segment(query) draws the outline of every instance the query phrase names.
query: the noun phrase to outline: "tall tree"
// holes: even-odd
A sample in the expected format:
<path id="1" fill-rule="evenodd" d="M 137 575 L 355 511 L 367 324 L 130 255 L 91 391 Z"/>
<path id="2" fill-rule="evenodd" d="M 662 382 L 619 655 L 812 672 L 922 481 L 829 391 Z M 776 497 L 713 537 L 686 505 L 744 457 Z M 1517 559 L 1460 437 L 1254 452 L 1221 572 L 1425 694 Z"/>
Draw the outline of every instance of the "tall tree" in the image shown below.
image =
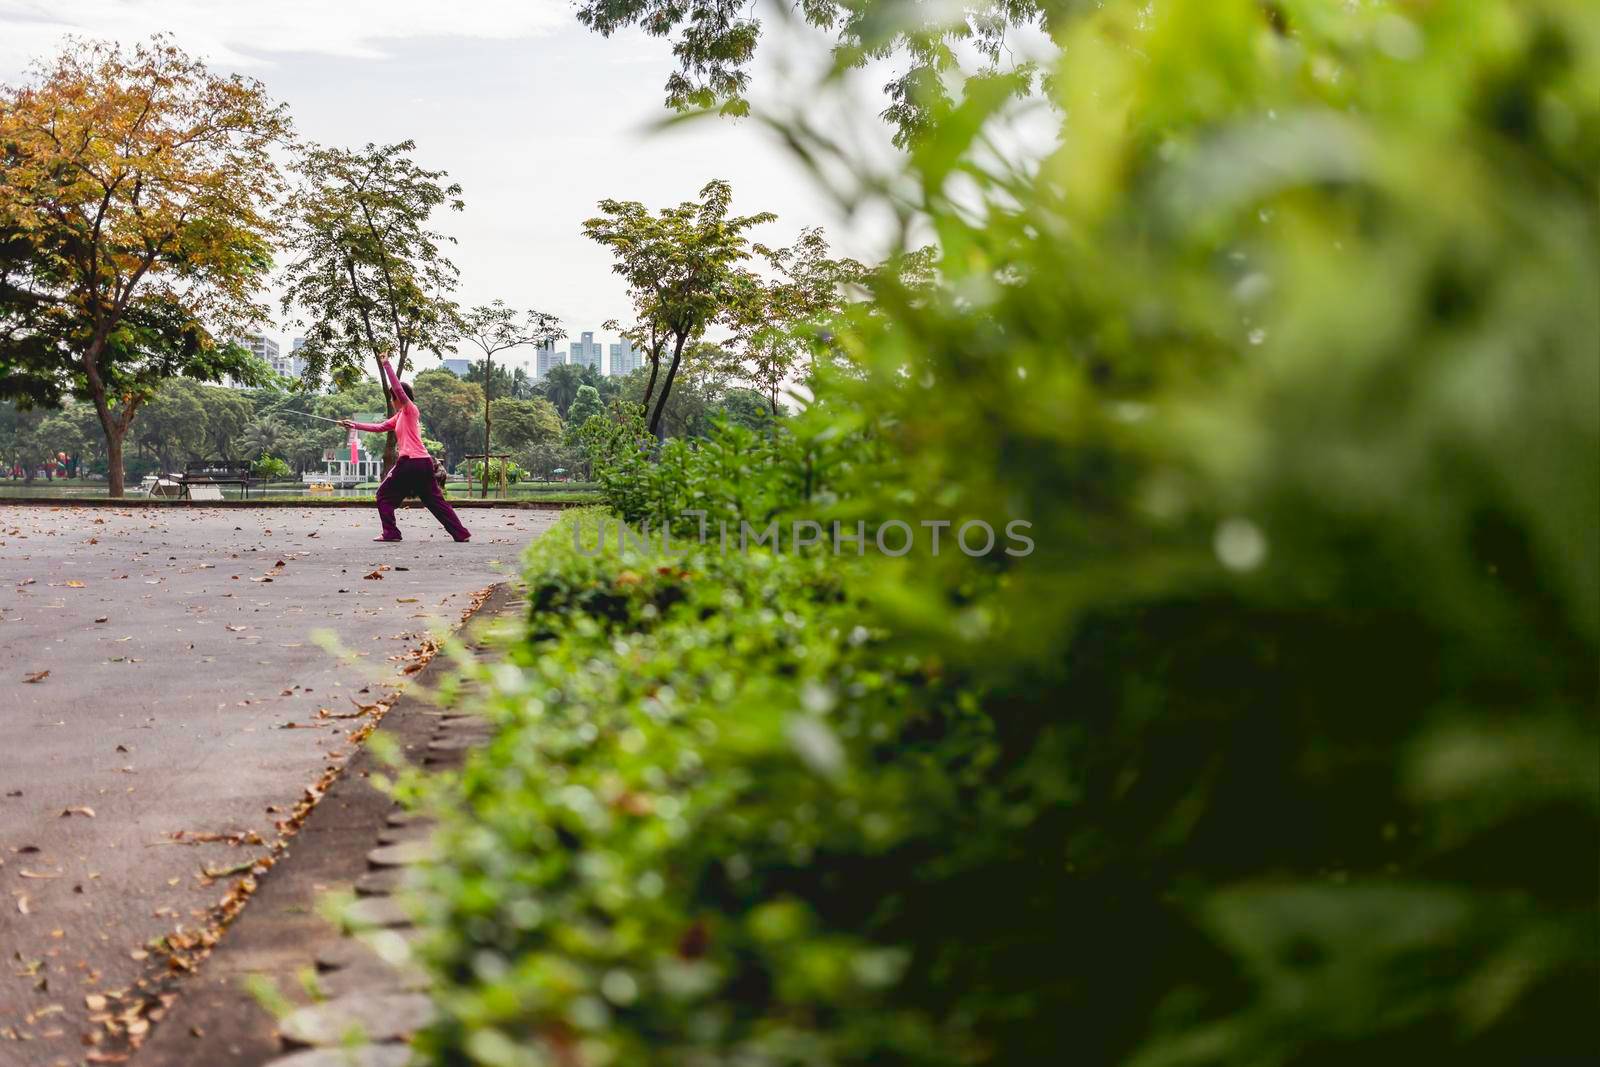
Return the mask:
<path id="1" fill-rule="evenodd" d="M 396 373 L 406 374 L 412 351 L 425 350 L 439 355 L 454 345 L 462 330 L 461 312 L 451 298 L 460 274 L 443 249 L 455 239 L 431 227 L 435 210 L 464 210 L 459 184 L 444 184 L 446 172 L 423 169 L 411 159 L 414 141 L 382 146 L 370 144 L 360 151 L 310 146 L 295 164 L 300 179 L 290 198 L 287 246 L 293 259 L 285 270 L 282 307 L 303 330 L 307 381 L 331 377 L 338 385 L 350 384 L 362 371 L 363 351 L 376 363 L 385 351 L 394 352 Z M 395 442 L 391 431 L 384 450 L 385 470 L 394 462 Z M 385 411 L 393 413 L 392 399 L 385 390 Z"/>
<path id="2" fill-rule="evenodd" d="M 599 204 L 601 214 L 583 223 L 586 235 L 609 248 L 616 259 L 612 269 L 626 280 L 639 322 L 653 335 L 670 339 L 671 361 L 657 393 L 656 382 L 661 353 L 651 350 L 652 369 L 644 400 L 650 431 L 660 439 L 662 418 L 686 343 L 698 339 L 710 324 L 736 305 L 750 278 L 740 265 L 751 256 L 747 231 L 777 218 L 769 211 L 746 216 L 730 216 L 732 186 L 724 180 L 712 180 L 701 189 L 699 198 L 651 213 L 641 202 L 604 199 Z"/>
<path id="3" fill-rule="evenodd" d="M 736 339 L 730 371 L 733 377 L 761 393 L 767 399 L 770 415 L 777 416 L 780 392 L 806 359 L 827 345 L 830 330 L 853 290 L 865 285 L 868 269 L 852 259 L 832 259 L 821 227 L 805 228 L 792 247 L 772 249 L 757 244 L 755 251 L 769 263 L 770 277 L 751 276 L 742 301 L 731 316 Z"/>
<path id="4" fill-rule="evenodd" d="M 491 449 L 491 407 L 493 380 L 493 357 L 496 353 L 522 346 L 550 344 L 564 336 L 560 321 L 557 317 L 532 310 L 519 313 L 497 298 L 492 303 L 475 307 L 465 316 L 463 337 L 482 351 L 481 378 L 484 394 L 484 424 L 483 447 L 485 458 L 483 469 L 482 495 L 486 500 L 489 490 L 489 465 L 487 457 Z"/>
<path id="5" fill-rule="evenodd" d="M 240 335 L 264 319 L 265 309 L 254 298 L 271 265 L 269 205 L 281 182 L 271 152 L 290 132 L 286 114 L 254 80 L 219 76 L 159 36 L 128 51 L 115 44 L 77 41 L 52 60 L 35 67 L 24 85 L 0 88 L 0 143 L 5 165 L 0 180 L 0 235 L 11 235 L 10 311 L 0 310 L 0 336 L 6 337 L 0 375 L 9 390 L 68 389 L 92 401 L 106 437 L 110 495 L 123 494 L 122 444 L 138 409 L 162 381 L 177 375 L 216 380 L 227 373 L 250 380 L 261 370 L 242 348 L 215 340 Z"/>
<path id="6" fill-rule="evenodd" d="M 635 348 L 643 352 L 649 369 L 647 383 L 643 393 L 643 416 L 648 417 L 661 363 L 669 338 L 661 322 L 647 313 L 650 303 L 646 294 L 640 290 L 629 293 L 635 305 L 637 319 L 632 326 L 624 327 L 620 320 L 607 320 L 603 325 L 604 329 L 616 332 Z"/>

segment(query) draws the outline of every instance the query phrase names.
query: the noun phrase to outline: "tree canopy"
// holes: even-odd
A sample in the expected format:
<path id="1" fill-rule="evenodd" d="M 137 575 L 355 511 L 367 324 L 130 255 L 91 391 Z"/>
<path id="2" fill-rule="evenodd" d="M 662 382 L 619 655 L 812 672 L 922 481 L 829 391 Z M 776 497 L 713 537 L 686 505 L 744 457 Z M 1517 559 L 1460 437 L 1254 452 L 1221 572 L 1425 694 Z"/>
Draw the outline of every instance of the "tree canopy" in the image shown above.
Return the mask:
<path id="1" fill-rule="evenodd" d="M 397 373 L 405 374 L 414 349 L 441 354 L 462 336 L 462 312 L 451 298 L 460 274 L 444 250 L 455 240 L 434 227 L 434 212 L 464 210 L 459 184 L 445 184 L 445 171 L 424 169 L 413 160 L 414 141 L 368 146 L 358 151 L 312 145 L 302 151 L 295 165 L 299 180 L 288 201 L 286 247 L 291 258 L 284 272 L 283 311 L 303 330 L 307 380 L 351 383 L 360 372 L 365 352 L 375 363 L 384 352 L 394 352 Z M 386 466 L 394 460 L 393 434 L 385 448 Z M 393 410 L 385 393 L 386 410 Z"/>
<path id="2" fill-rule="evenodd" d="M 699 338 L 711 323 L 729 314 L 750 282 L 748 274 L 738 268 L 750 255 L 749 229 L 777 219 L 771 211 L 742 216 L 731 215 L 732 187 L 726 180 L 711 180 L 700 191 L 699 198 L 653 212 L 639 201 L 600 200 L 600 214 L 583 222 L 585 235 L 610 249 L 614 257 L 613 271 L 625 279 L 638 323 L 632 334 L 646 338 L 650 372 L 642 401 L 650 432 L 662 437 L 661 421 L 686 344 Z M 667 342 L 672 349 L 665 377 L 659 373 Z"/>
<path id="3" fill-rule="evenodd" d="M 1012 62 L 1007 34 L 1025 26 L 1050 31 L 1082 6 L 1075 3 L 1042 3 L 1037 0 L 966 0 L 950 5 L 929 5 L 906 0 L 802 0 L 778 5 L 779 25 L 792 19 L 836 35 L 835 64 L 841 70 L 863 67 L 870 61 L 893 58 L 904 64 L 884 87 L 890 102 L 882 114 L 895 128 L 895 144 L 906 148 L 957 106 L 960 82 L 1005 79 L 1012 88 L 1023 88 L 1036 81 L 1032 64 Z M 764 30 L 752 7 L 726 1 L 686 4 L 668 0 L 579 0 L 578 18 L 585 26 L 608 37 L 624 28 L 635 25 L 651 36 L 671 38 L 678 68 L 666 78 L 666 105 L 680 111 L 714 108 L 727 115 L 749 114 L 749 68 Z"/>
<path id="4" fill-rule="evenodd" d="M 164 37 L 131 47 L 76 40 L 55 57 L 34 67 L 26 83 L 0 90 L 0 300 L 0 385 L 15 395 L 50 399 L 70 391 L 92 402 L 107 438 L 112 496 L 122 494 L 122 442 L 138 410 L 160 382 L 176 375 L 215 380 L 227 374 L 253 381 L 264 371 L 243 349 L 225 342 L 265 318 L 257 295 L 271 265 L 270 246 L 276 231 L 269 207 L 280 180 L 272 150 L 290 134 L 287 113 L 253 80 L 215 75 Z"/>
<path id="5" fill-rule="evenodd" d="M 465 340 L 478 348 L 483 354 L 478 378 L 484 393 L 483 420 L 483 452 L 486 457 L 491 451 L 494 373 L 493 358 L 496 353 L 524 346 L 550 344 L 564 335 L 558 317 L 530 309 L 520 313 L 497 298 L 489 304 L 474 307 L 463 319 L 462 333 Z M 482 496 L 488 498 L 491 469 L 487 460 L 482 466 Z"/>

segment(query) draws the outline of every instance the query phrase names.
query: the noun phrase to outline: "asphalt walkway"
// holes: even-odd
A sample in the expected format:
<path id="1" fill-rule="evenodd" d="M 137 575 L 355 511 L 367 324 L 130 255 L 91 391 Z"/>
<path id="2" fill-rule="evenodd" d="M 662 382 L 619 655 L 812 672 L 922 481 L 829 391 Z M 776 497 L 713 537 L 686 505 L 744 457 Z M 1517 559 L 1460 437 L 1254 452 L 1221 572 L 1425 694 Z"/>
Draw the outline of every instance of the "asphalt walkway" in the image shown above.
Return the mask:
<path id="1" fill-rule="evenodd" d="M 556 519 L 555 512 L 480 510 L 462 513 L 475 539 L 455 545 L 423 510 L 401 512 L 401 544 L 375 544 L 376 516 L 361 510 L 180 510 L 0 507 L 0 887 L 0 1064 L 82 1063 L 92 1051 L 81 1042 L 115 1013 L 121 995 L 200 938 L 239 871 L 269 851 L 307 789 L 352 758 L 362 708 L 388 701 L 412 669 L 430 628 L 455 626 L 480 592 L 515 572 L 523 547 Z M 346 655 L 338 658 L 319 644 L 318 631 L 334 635 Z"/>

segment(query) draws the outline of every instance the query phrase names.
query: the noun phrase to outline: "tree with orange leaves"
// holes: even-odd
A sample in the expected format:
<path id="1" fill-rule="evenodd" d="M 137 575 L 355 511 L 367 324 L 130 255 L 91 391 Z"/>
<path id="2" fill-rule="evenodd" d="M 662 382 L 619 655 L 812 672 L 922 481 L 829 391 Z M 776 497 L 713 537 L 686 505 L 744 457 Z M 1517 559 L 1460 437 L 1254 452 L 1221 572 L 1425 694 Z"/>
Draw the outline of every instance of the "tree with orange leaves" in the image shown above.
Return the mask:
<path id="1" fill-rule="evenodd" d="M 9 290 L 29 312 L 26 328 L 10 331 L 0 368 L 20 379 L 75 393 L 92 402 L 107 439 L 110 495 L 123 493 L 122 445 L 136 412 L 160 382 L 179 375 L 214 381 L 227 374 L 249 378 L 258 368 L 247 352 L 231 341 L 265 319 L 257 294 L 271 265 L 271 203 L 281 184 L 270 150 L 289 136 L 289 117 L 253 79 L 217 75 L 162 36 L 129 49 L 102 42 L 73 41 L 56 57 L 36 65 L 23 85 L 0 87 L 0 230 L 17 254 Z"/>

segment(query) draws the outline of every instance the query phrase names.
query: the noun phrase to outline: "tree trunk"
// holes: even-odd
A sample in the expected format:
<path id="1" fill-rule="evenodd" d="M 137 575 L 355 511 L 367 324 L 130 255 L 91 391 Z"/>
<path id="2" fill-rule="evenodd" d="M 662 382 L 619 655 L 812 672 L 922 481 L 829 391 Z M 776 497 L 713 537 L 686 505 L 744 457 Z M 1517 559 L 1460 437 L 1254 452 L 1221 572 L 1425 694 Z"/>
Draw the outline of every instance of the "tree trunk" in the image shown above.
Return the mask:
<path id="1" fill-rule="evenodd" d="M 674 340 L 674 348 L 671 363 L 663 383 L 649 427 L 651 433 L 660 441 L 664 441 L 664 435 L 660 429 L 665 407 L 680 361 L 682 350 L 686 341 L 686 335 L 677 335 Z"/>
<path id="2" fill-rule="evenodd" d="M 124 494 L 123 437 L 126 429 L 120 430 L 111 425 L 105 425 L 108 463 L 107 481 L 108 485 L 108 495 L 113 498 L 122 498 Z"/>
<path id="3" fill-rule="evenodd" d="M 482 497 L 486 500 L 488 496 L 489 474 L 490 430 L 491 426 L 490 403 L 492 372 L 492 367 L 490 357 L 486 355 L 484 363 L 485 368 L 484 383 L 485 406 L 484 431 L 484 460 L 482 484 Z"/>
<path id="4" fill-rule="evenodd" d="M 641 414 L 647 418 L 650 414 L 650 407 L 653 396 L 660 365 L 660 352 L 656 349 L 650 349 L 651 371 L 644 396 Z"/>

